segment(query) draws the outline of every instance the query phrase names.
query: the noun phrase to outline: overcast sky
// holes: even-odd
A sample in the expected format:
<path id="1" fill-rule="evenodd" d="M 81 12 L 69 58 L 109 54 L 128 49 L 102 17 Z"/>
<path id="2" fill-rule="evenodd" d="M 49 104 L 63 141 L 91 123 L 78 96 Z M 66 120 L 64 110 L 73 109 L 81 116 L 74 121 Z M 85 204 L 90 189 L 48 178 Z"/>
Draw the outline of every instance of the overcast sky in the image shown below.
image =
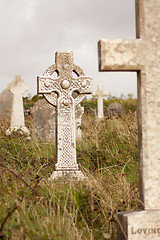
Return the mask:
<path id="1" fill-rule="evenodd" d="M 55 51 L 72 51 L 74 55 L 74 63 L 82 68 L 86 75 L 92 77 L 93 81 L 93 92 L 99 83 L 103 88 L 114 96 L 126 95 L 130 93 L 136 97 L 137 90 L 136 73 L 127 73 L 129 72 L 117 73 L 98 72 L 98 59 L 97 42 L 103 38 L 117 38 L 130 39 L 135 38 L 135 0 L 0 0 L 0 29 L 1 33 L 0 56 L 0 79 L 1 91 L 6 88 L 8 83 L 13 79 L 15 74 L 20 74 L 23 80 L 29 84 L 29 92 L 33 97 L 37 92 L 37 76 L 42 74 L 49 66 L 55 63 Z"/>

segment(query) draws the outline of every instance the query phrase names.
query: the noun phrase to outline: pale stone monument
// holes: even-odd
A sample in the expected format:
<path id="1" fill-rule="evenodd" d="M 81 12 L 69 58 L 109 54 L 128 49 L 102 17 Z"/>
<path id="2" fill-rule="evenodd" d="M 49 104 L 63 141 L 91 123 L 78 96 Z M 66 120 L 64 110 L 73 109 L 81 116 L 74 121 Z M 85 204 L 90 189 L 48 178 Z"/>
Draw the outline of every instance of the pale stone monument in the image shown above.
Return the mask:
<path id="1" fill-rule="evenodd" d="M 46 99 L 39 99 L 34 105 L 31 110 L 33 117 L 33 136 L 36 138 L 43 139 L 41 140 L 52 142 L 56 140 L 56 107 L 47 103 Z M 76 139 L 79 140 L 81 139 L 81 119 L 84 112 L 84 107 L 81 107 L 80 104 L 79 104 L 75 106 L 75 121 L 76 135 Z"/>
<path id="2" fill-rule="evenodd" d="M 8 90 L 13 94 L 13 98 L 11 116 L 11 123 L 10 127 L 6 132 L 7 135 L 10 135 L 12 132 L 13 131 L 21 130 L 22 135 L 24 133 L 28 135 L 30 134 L 28 129 L 25 126 L 24 116 L 23 101 L 22 96 L 24 93 L 24 92 L 28 90 L 28 87 L 26 83 L 22 80 L 20 75 L 15 75 L 13 80 L 8 84 Z"/>
<path id="3" fill-rule="evenodd" d="M 55 171 L 51 174 L 50 180 L 59 178 L 70 179 L 83 179 L 84 177 L 83 173 L 79 170 L 76 157 L 76 148 L 75 125 L 75 106 L 77 105 L 85 98 L 86 94 L 90 94 L 92 91 L 92 81 L 90 77 L 86 77 L 82 69 L 73 63 L 73 52 L 56 52 L 56 63 L 51 66 L 44 72 L 43 76 L 38 77 L 38 93 L 43 94 L 47 101 L 52 105 L 56 107 L 56 112 L 57 118 L 56 125 L 56 143 L 57 151 L 56 158 L 57 162 L 55 166 Z M 55 72 L 58 72 L 58 77 L 53 79 L 51 75 Z M 76 74 L 77 78 L 73 78 L 72 71 Z"/>
<path id="4" fill-rule="evenodd" d="M 139 144 L 139 160 L 140 182 L 140 197 L 142 204 L 142 210 L 138 211 L 118 213 L 119 224 L 118 231 L 118 239 L 122 240 L 124 239 L 133 240 L 142 239 L 149 239 L 160 240 L 160 148 L 159 144 L 160 138 L 160 59 L 160 0 L 136 0 L 136 6 L 137 40 L 107 40 L 103 39 L 99 41 L 99 59 L 100 71 L 137 71 L 138 75 L 138 112 Z"/>
<path id="5" fill-rule="evenodd" d="M 82 136 L 81 125 L 82 116 L 84 113 L 84 107 L 82 107 L 79 103 L 77 106 L 76 104 L 75 111 L 75 122 L 76 134 L 76 138 L 77 140 L 81 140 Z"/>
<path id="6" fill-rule="evenodd" d="M 97 97 L 98 99 L 98 104 L 97 102 L 98 106 L 98 119 L 100 120 L 104 119 L 103 104 L 103 98 L 104 96 L 108 96 L 108 92 L 104 91 L 100 85 L 99 86 L 98 84 L 97 89 L 94 93 L 93 91 L 93 96 Z"/>

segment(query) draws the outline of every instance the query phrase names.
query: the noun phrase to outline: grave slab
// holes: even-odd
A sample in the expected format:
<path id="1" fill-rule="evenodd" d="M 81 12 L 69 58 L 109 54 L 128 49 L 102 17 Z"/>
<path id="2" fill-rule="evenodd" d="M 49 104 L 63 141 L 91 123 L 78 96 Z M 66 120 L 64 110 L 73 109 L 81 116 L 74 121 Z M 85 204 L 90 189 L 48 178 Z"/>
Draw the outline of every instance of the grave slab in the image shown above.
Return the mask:
<path id="1" fill-rule="evenodd" d="M 142 203 L 142 209 L 146 210 L 145 216 L 150 213 L 149 211 L 155 212 L 157 209 L 157 214 L 159 214 L 160 206 L 160 160 L 160 149 L 159 145 L 160 127 L 160 83 L 159 79 L 160 71 L 160 14 L 159 15 L 160 4 L 160 0 L 136 0 L 136 21 L 137 29 L 136 27 L 137 39 L 133 40 L 125 40 L 119 39 L 115 40 L 103 39 L 99 41 L 99 65 L 100 71 L 137 71 L 138 79 L 138 121 L 139 155 L 140 186 L 140 199 Z M 153 234 L 147 235 L 145 239 L 155 239 Z M 154 228 L 159 228 L 159 224 L 155 220 Z M 129 220 L 130 216 L 129 214 L 124 217 Z M 123 222 L 124 213 L 122 215 L 121 221 Z M 121 232 L 118 232 L 118 236 L 120 236 Z M 142 214 L 142 220 L 144 219 Z"/>

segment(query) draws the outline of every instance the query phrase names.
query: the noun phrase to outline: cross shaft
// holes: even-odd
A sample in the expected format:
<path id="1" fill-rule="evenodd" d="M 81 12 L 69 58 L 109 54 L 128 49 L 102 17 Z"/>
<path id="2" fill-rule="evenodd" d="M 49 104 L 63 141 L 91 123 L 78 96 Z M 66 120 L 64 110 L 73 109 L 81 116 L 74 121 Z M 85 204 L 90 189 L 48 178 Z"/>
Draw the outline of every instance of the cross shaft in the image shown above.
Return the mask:
<path id="1" fill-rule="evenodd" d="M 99 65 L 100 71 L 137 71 L 138 75 L 138 117 L 139 139 L 139 158 L 140 180 L 140 192 L 142 201 L 145 209 L 160 209 L 160 191 L 158 186 L 160 186 L 160 179 L 159 175 L 160 169 L 160 146 L 159 148 L 160 124 L 159 110 L 160 104 L 160 83 L 159 79 L 160 73 L 160 17 L 159 13 L 160 5 L 160 0 L 136 0 L 137 28 L 137 40 L 124 40 L 120 39 L 116 40 L 99 40 Z"/>

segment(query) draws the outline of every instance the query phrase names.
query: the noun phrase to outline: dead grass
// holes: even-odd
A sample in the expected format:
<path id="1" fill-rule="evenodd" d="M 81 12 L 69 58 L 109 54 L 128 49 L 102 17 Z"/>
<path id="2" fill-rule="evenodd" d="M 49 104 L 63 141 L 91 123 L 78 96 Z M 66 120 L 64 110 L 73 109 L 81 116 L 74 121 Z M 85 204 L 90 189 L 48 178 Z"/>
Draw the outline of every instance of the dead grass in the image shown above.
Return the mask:
<path id="1" fill-rule="evenodd" d="M 139 205 L 138 176 L 138 160 L 137 137 L 137 120 L 135 114 L 128 114 L 122 118 L 115 117 L 99 122 L 92 117 L 84 116 L 82 122 L 83 139 L 77 143 L 77 157 L 79 165 L 81 169 L 87 177 L 87 180 L 80 182 L 67 182 L 69 183 L 58 182 L 48 183 L 48 177 L 53 171 L 55 160 L 55 146 L 50 143 L 46 143 L 33 140 L 29 141 L 22 137 L 17 135 L 10 137 L 5 136 L 5 130 L 8 126 L 4 121 L 0 122 L 1 129 L 0 172 L 0 239 L 22 240 L 65 239 L 77 240 L 82 239 L 116 239 L 116 225 L 117 223 L 116 212 L 121 211 L 125 211 L 137 209 Z"/>

